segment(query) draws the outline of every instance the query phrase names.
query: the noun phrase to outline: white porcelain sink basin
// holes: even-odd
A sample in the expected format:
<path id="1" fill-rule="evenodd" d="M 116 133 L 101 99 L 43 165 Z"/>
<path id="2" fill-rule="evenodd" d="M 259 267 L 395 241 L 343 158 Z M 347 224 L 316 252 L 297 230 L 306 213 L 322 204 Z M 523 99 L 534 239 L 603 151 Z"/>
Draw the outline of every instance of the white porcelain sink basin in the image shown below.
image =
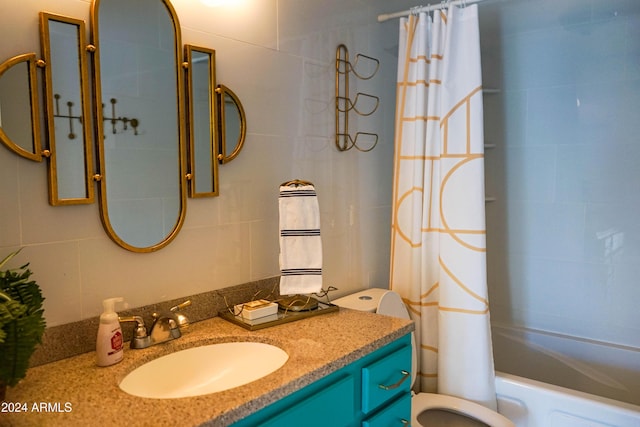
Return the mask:
<path id="1" fill-rule="evenodd" d="M 123 391 L 136 396 L 150 398 L 177 398 L 202 395 L 230 389 L 259 379 L 277 370 L 288 360 L 288 354 L 278 347 L 269 344 L 256 342 L 229 342 L 195 347 L 170 354 L 151 361 L 139 367 L 127 375 L 119 385 Z"/>

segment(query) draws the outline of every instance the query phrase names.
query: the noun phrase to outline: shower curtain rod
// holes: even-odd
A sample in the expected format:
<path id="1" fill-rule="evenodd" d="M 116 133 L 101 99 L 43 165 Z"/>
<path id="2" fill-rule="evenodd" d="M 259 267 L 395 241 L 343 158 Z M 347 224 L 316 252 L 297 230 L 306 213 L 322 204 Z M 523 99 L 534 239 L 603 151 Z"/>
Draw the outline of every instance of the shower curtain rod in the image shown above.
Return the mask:
<path id="1" fill-rule="evenodd" d="M 481 2 L 485 0 L 456 0 L 452 1 L 444 1 L 438 4 L 431 5 L 425 6 L 417 6 L 412 8 L 408 10 L 386 14 L 382 14 L 377 17 L 378 22 L 383 22 L 392 19 L 411 15 L 413 13 L 415 14 L 423 12 L 428 12 L 445 8 L 452 6 L 465 5 Z"/>

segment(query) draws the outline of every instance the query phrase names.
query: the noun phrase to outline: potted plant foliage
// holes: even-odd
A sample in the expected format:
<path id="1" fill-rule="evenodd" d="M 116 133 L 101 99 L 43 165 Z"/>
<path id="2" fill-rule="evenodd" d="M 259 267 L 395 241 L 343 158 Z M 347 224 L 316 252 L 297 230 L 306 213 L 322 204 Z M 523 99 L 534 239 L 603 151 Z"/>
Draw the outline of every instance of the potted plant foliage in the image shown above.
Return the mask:
<path id="1" fill-rule="evenodd" d="M 14 386 L 25 376 L 29 364 L 29 360 L 35 349 L 36 345 L 40 343 L 45 329 L 44 311 L 42 307 L 44 298 L 39 287 L 35 281 L 29 279 L 32 273 L 28 268 L 28 263 L 18 268 L 2 270 L 6 263 L 21 250 L 18 250 L 10 254 L 0 262 L 0 401 L 4 400 L 7 386 Z"/>

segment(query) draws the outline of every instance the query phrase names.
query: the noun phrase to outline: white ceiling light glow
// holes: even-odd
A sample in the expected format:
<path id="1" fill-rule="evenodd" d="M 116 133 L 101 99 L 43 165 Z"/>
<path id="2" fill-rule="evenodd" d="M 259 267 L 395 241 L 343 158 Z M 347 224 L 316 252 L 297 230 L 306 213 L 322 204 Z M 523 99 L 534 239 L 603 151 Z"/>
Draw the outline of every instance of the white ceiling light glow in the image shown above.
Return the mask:
<path id="1" fill-rule="evenodd" d="M 233 4 L 233 0 L 200 0 L 203 4 L 209 7 L 216 7 L 229 5 Z"/>

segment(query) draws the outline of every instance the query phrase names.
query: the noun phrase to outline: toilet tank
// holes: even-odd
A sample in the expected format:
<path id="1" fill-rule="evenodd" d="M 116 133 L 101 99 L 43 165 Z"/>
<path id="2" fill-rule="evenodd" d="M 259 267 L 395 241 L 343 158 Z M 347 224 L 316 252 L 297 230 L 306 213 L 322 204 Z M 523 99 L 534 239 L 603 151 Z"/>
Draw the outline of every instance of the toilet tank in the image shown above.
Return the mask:
<path id="1" fill-rule="evenodd" d="M 373 313 L 377 312 L 378 305 L 384 293 L 389 291 L 385 289 L 375 288 L 370 288 L 356 293 L 350 294 L 332 301 L 332 303 L 340 307 L 342 307 L 360 311 L 372 312 Z"/>
<path id="2" fill-rule="evenodd" d="M 395 292 L 386 289 L 376 288 L 365 289 L 365 290 L 342 297 L 331 302 L 337 306 L 362 311 L 372 312 L 405 319 L 410 319 L 407 309 L 400 296 Z"/>

